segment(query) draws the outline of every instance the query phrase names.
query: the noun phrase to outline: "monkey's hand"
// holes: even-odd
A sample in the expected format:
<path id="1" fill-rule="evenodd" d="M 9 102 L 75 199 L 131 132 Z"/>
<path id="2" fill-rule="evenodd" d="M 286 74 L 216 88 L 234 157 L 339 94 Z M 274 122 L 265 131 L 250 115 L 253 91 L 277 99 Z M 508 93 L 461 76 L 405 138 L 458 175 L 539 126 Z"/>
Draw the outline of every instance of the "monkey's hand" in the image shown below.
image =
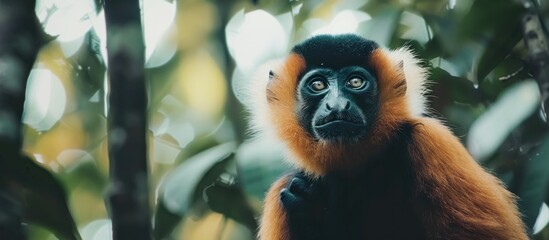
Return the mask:
<path id="1" fill-rule="evenodd" d="M 313 239 L 318 239 L 319 229 L 314 227 L 317 226 L 318 218 L 315 213 L 318 208 L 319 198 L 319 187 L 316 181 L 307 176 L 301 172 L 297 172 L 294 176 L 287 187 L 282 189 L 280 193 L 280 199 L 285 210 L 291 239 L 298 239 L 302 240 Z"/>

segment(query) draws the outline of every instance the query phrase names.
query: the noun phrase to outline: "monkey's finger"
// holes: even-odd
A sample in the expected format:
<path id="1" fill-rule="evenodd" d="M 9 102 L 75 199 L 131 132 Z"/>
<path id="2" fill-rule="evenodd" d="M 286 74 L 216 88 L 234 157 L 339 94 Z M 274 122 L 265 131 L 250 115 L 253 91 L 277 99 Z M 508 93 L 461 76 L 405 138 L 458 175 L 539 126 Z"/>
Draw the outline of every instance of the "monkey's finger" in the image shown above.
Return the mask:
<path id="1" fill-rule="evenodd" d="M 290 211 L 298 209 L 302 206 L 303 206 L 303 202 L 304 202 L 302 198 L 294 194 L 287 188 L 283 188 L 280 193 L 280 199 L 283 205 L 286 209 Z"/>
<path id="2" fill-rule="evenodd" d="M 289 185 L 289 191 L 292 193 L 307 199 L 311 198 L 313 194 L 314 188 L 313 190 L 313 185 L 300 178 L 294 177 L 291 181 Z"/>

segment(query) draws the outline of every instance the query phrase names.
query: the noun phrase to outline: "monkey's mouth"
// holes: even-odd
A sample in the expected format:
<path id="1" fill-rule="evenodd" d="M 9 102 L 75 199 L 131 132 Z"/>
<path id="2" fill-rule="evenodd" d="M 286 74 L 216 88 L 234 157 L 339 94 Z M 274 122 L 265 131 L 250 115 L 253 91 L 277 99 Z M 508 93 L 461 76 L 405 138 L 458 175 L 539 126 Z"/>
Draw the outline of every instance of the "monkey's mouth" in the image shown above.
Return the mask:
<path id="1" fill-rule="evenodd" d="M 367 122 L 364 118 L 359 118 L 356 116 L 350 115 L 334 114 L 330 114 L 325 117 L 320 118 L 313 126 L 316 137 L 326 140 L 332 141 L 332 140 L 336 141 L 358 139 L 362 137 L 365 133 L 367 129 Z"/>
<path id="2" fill-rule="evenodd" d="M 331 125 L 347 125 L 352 126 L 361 127 L 365 126 L 365 122 L 362 120 L 347 114 L 330 114 L 325 117 L 319 119 L 315 124 L 315 128 L 321 128 L 328 127 Z"/>

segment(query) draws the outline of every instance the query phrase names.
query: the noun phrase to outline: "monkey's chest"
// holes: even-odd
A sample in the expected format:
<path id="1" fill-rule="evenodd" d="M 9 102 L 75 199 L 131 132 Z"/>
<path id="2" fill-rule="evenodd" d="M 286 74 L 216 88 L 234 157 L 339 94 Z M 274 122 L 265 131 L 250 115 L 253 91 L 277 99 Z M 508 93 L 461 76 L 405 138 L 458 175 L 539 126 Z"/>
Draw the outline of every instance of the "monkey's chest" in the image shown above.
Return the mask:
<path id="1" fill-rule="evenodd" d="M 334 225 L 335 229 L 339 229 L 340 233 L 339 239 L 382 239 L 386 240 L 397 239 L 426 239 L 425 230 L 421 223 L 412 203 L 412 197 L 407 185 L 399 182 L 403 179 L 394 179 L 384 182 L 356 182 L 343 184 L 335 196 L 327 196 L 331 210 L 325 211 L 327 218 L 332 218 L 330 225 Z"/>
<path id="2" fill-rule="evenodd" d="M 363 202 L 361 205 L 360 210 L 355 213 L 353 217 L 360 222 L 362 226 L 356 226 L 355 230 L 365 237 L 360 239 L 426 239 L 425 230 L 414 208 L 408 195 L 399 190 L 388 189 L 387 192 L 372 196 L 364 196 L 361 198 Z"/>

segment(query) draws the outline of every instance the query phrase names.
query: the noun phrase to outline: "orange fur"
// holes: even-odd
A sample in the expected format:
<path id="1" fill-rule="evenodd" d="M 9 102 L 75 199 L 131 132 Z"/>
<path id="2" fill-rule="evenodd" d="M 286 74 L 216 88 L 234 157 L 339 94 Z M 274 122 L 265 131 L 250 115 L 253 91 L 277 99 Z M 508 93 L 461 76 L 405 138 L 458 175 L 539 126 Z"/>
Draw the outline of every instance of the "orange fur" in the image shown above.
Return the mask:
<path id="1" fill-rule="evenodd" d="M 414 188 L 417 196 L 412 200 L 428 233 L 428 239 L 528 239 L 514 202 L 514 196 L 506 190 L 496 178 L 482 169 L 472 158 L 456 137 L 444 126 L 435 120 L 416 116 L 410 108 L 409 99 L 403 92 L 402 80 L 406 80 L 405 72 L 400 64 L 384 49 L 380 48 L 371 52 L 369 64 L 377 74 L 380 99 L 379 115 L 373 126 L 370 135 L 360 143 L 348 145 L 335 145 L 320 141 L 316 141 L 301 128 L 295 114 L 298 75 L 304 71 L 306 64 L 301 55 L 291 54 L 280 68 L 274 70 L 276 77 L 269 82 L 267 89 L 269 113 L 277 135 L 287 146 L 295 159 L 298 167 L 313 176 L 321 176 L 332 170 L 343 170 L 352 175 L 357 166 L 363 166 L 371 157 L 384 151 L 391 138 L 395 136 L 400 125 L 407 122 L 413 125 L 412 142 L 408 150 L 411 157 L 413 171 L 416 180 Z M 288 180 L 287 176 L 274 184 L 267 194 L 259 235 L 261 240 L 284 240 L 289 239 L 284 210 L 279 199 L 281 189 L 286 187 Z"/>
<path id="2" fill-rule="evenodd" d="M 285 213 L 280 201 L 280 191 L 287 185 L 289 180 L 289 176 L 285 176 L 275 182 L 270 189 L 266 197 L 265 201 L 270 203 L 265 205 L 261 222 L 258 235 L 259 239 L 279 240 L 290 239 L 288 229 L 286 225 L 286 218 Z"/>
<path id="3" fill-rule="evenodd" d="M 427 196 L 430 200 L 426 203 L 418 204 L 421 212 L 428 214 L 425 218 L 425 224 L 435 231 L 431 232 L 431 239 L 528 239 L 522 222 L 519 217 L 520 215 L 515 206 L 514 196 L 504 188 L 497 178 L 483 170 L 473 159 L 456 137 L 444 126 L 434 119 L 420 118 L 414 120 L 416 125 L 413 135 L 413 141 L 419 144 L 412 145 L 409 150 L 412 157 L 412 165 L 417 175 L 419 191 Z"/>

